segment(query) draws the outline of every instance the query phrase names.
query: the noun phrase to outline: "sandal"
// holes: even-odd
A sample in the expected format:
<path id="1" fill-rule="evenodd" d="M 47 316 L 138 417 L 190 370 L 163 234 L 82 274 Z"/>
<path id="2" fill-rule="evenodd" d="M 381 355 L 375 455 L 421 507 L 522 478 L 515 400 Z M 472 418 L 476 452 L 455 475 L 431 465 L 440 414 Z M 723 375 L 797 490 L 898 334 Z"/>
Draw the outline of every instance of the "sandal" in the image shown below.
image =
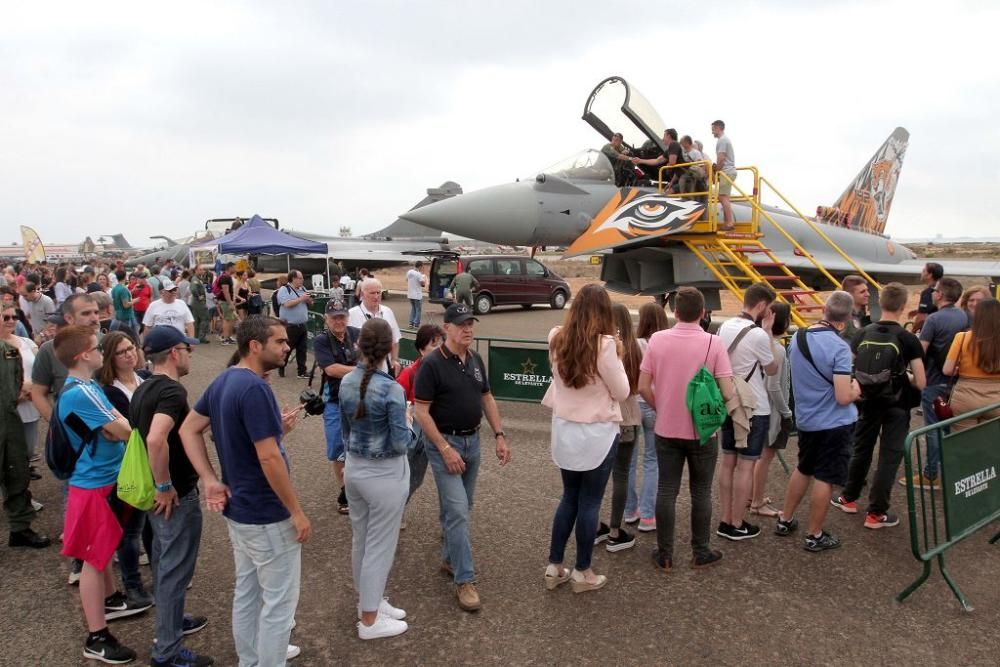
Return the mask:
<path id="1" fill-rule="evenodd" d="M 751 504 L 750 509 L 751 514 L 765 517 L 774 518 L 779 517 L 779 512 L 771 505 L 771 501 L 769 498 L 765 498 L 763 502 L 759 505 L 755 506 Z"/>
<path id="2" fill-rule="evenodd" d="M 570 572 L 566 567 L 561 567 L 558 575 L 550 575 L 547 567 L 544 577 L 546 588 L 548 590 L 554 590 L 559 586 L 568 581 L 570 577 Z"/>

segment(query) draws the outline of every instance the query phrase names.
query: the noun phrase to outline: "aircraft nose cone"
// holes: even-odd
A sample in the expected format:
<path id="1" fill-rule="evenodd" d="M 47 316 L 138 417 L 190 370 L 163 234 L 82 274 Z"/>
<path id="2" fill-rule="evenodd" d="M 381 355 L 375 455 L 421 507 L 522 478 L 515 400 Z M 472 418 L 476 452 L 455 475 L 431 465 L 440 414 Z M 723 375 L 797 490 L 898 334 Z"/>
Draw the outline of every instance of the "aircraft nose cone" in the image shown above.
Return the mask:
<path id="1" fill-rule="evenodd" d="M 496 186 L 456 196 L 409 211 L 399 216 L 404 220 L 448 233 L 486 242 L 507 245 L 529 245 L 534 243 L 534 236 L 539 217 L 539 206 L 530 184 L 518 182 Z"/>

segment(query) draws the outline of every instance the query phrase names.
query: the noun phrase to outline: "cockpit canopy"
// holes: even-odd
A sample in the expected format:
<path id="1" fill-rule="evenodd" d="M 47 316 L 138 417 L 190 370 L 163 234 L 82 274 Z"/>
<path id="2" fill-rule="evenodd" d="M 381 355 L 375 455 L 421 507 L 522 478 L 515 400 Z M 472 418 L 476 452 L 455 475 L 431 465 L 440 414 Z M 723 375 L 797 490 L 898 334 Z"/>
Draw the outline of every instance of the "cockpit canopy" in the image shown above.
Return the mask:
<path id="1" fill-rule="evenodd" d="M 649 141 L 662 152 L 666 149 L 661 140 L 666 126 L 654 108 L 638 90 L 622 78 L 617 76 L 607 78 L 598 84 L 589 96 L 582 118 L 609 142 L 614 133 L 619 132 L 623 135 L 623 142 L 634 152 Z"/>
<path id="2" fill-rule="evenodd" d="M 584 180 L 598 182 L 613 182 L 613 170 L 609 159 L 598 150 L 587 149 L 561 160 L 537 173 L 554 176 L 563 179 Z"/>

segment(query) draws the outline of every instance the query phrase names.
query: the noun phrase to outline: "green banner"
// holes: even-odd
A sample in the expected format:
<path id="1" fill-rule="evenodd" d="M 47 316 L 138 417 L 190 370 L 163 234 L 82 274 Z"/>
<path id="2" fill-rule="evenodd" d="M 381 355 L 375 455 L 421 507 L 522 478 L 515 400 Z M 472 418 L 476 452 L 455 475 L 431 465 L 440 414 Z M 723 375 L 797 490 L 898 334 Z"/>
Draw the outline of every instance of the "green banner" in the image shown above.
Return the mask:
<path id="1" fill-rule="evenodd" d="M 536 402 L 540 402 L 551 381 L 551 370 L 546 349 L 538 349 L 505 347 L 494 344 L 489 347 L 488 361 L 489 379 L 492 392 L 496 399 Z"/>
<path id="2" fill-rule="evenodd" d="M 404 337 L 399 340 L 399 357 L 402 368 L 413 364 L 419 356 L 419 355 L 416 349 L 414 340 Z"/>
<path id="3" fill-rule="evenodd" d="M 1000 419 L 995 419 L 970 429 L 954 433 L 942 438 L 941 449 L 942 479 L 947 536 L 949 540 L 958 538 L 972 526 L 1000 510 L 1000 446 Z"/>

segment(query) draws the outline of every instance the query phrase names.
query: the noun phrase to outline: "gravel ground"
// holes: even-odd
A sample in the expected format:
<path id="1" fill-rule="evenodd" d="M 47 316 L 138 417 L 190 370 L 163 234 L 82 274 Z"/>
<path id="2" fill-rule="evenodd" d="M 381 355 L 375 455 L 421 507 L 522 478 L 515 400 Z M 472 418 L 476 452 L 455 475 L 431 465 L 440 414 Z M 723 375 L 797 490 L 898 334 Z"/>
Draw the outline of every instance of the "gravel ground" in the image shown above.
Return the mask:
<path id="1" fill-rule="evenodd" d="M 996 665 L 999 646 L 996 629 L 1000 613 L 1000 547 L 986 546 L 986 532 L 964 542 L 947 555 L 950 568 L 977 611 L 963 614 L 938 574 L 902 605 L 893 598 L 921 569 L 910 554 L 907 525 L 876 532 L 862 529 L 862 514 L 852 517 L 831 509 L 827 526 L 844 540 L 843 549 L 821 554 L 805 553 L 798 538 L 776 538 L 767 519 L 760 538 L 739 544 L 713 539 L 725 557 L 719 565 L 702 572 L 685 568 L 689 505 L 685 492 L 679 497 L 676 567 L 668 576 L 653 570 L 649 557 L 655 534 L 640 534 L 635 549 L 612 554 L 597 548 L 594 568 L 610 577 L 605 590 L 576 596 L 566 587 L 547 593 L 542 582 L 551 519 L 561 490 L 558 473 L 548 453 L 548 412 L 536 404 L 500 403 L 514 455 L 512 463 L 502 470 L 486 451 L 479 479 L 472 531 L 483 609 L 473 615 L 458 610 L 450 582 L 438 571 L 440 535 L 435 488 L 430 474 L 411 504 L 387 592 L 394 603 L 407 609 L 410 631 L 398 638 L 365 643 L 356 638 L 355 598 L 350 581 L 350 521 L 335 512 L 336 487 L 326 458 L 320 418 L 306 418 L 287 439 L 294 484 L 314 527 L 314 538 L 304 547 L 302 589 L 293 641 L 303 649 L 294 665 L 377 664 L 660 664 L 681 665 L 912 664 Z M 0 666 L 80 665 L 84 623 L 76 590 L 65 583 L 68 566 L 55 547 L 39 552 L 0 548 L 0 568 L 3 572 Z M 214 656 L 218 665 L 236 665 L 229 620 L 233 578 L 231 550 L 222 517 L 206 515 L 197 574 L 188 596 L 188 610 L 210 617 L 210 626 L 188 640 L 192 648 Z M 492 313 L 478 326 L 482 335 L 542 337 L 563 314 L 538 307 Z M 192 373 L 185 381 L 193 398 L 214 378 L 233 349 L 214 344 L 197 349 Z M 112 623 L 112 631 L 148 662 L 153 616 L 149 614 Z M 60 488 L 49 474 L 32 488 L 46 506 L 35 525 L 53 537 L 60 532 Z M 274 378 L 278 402 L 293 403 L 304 381 Z M 775 465 L 768 494 L 782 499 L 785 476 Z M 440 321 L 441 308 L 427 305 L 427 319 Z M 398 317 L 406 317 L 406 301 L 392 301 Z M 893 491 L 896 511 L 906 498 L 899 486 Z M 794 461 L 794 439 L 786 456 Z"/>

